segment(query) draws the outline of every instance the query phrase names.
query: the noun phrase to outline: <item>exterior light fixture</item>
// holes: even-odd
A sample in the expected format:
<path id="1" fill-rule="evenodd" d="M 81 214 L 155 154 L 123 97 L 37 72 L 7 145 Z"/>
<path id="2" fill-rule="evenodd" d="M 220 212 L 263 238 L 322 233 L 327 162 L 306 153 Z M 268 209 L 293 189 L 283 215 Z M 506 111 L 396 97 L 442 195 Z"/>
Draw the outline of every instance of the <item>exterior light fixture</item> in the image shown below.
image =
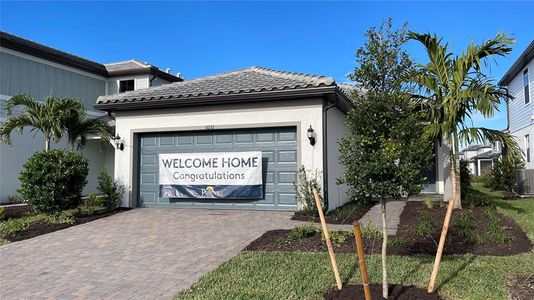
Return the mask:
<path id="1" fill-rule="evenodd" d="M 316 142 L 315 136 L 314 135 L 314 131 L 311 125 L 310 126 L 307 131 L 307 136 L 309 140 L 310 144 L 310 145 L 314 146 Z"/>
<path id="2" fill-rule="evenodd" d="M 114 136 L 116 137 L 112 137 L 113 142 L 114 141 L 116 148 L 117 149 L 121 151 L 125 150 L 124 149 L 124 142 L 119 135 Z"/>

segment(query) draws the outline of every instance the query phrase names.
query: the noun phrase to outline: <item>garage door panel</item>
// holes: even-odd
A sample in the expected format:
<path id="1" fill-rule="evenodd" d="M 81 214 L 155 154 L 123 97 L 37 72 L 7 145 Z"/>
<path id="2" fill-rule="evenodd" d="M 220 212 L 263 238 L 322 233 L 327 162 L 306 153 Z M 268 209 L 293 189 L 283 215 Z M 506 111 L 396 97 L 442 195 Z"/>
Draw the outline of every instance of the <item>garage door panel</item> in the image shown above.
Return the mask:
<path id="1" fill-rule="evenodd" d="M 280 163 L 292 163 L 296 162 L 297 158 L 297 155 L 296 151 L 284 151 L 280 150 L 279 152 L 278 150 L 278 158 L 277 162 Z"/>
<path id="2" fill-rule="evenodd" d="M 147 137 L 142 140 L 141 146 L 148 147 L 152 146 L 156 146 L 157 144 L 157 139 L 154 137 Z"/>
<path id="3" fill-rule="evenodd" d="M 277 128 L 243 129 L 203 132 L 185 132 L 140 134 L 139 194 L 141 207 L 208 208 L 296 210 L 297 206 L 293 185 L 296 179 L 297 157 L 296 127 L 281 127 Z M 264 195 L 263 199 L 239 200 L 222 199 L 218 200 L 208 199 L 173 199 L 159 198 L 158 173 L 157 156 L 162 153 L 211 152 L 244 152 L 246 151 L 262 151 L 262 156 Z"/>

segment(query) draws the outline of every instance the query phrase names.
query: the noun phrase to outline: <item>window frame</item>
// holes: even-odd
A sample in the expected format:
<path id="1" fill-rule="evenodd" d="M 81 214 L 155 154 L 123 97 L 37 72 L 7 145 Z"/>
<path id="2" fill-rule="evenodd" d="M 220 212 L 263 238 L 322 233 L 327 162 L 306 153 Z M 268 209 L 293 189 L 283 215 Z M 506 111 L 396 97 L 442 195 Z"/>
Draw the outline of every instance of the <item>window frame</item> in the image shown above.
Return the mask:
<path id="1" fill-rule="evenodd" d="M 530 86 L 529 77 L 528 68 L 522 72 L 523 85 L 524 99 L 524 104 L 527 105 L 531 103 L 530 94 Z"/>
<path id="2" fill-rule="evenodd" d="M 122 93 L 130 91 L 132 91 L 136 90 L 136 80 L 133 78 L 129 78 L 131 79 L 124 79 L 118 80 L 118 93 Z M 128 81 L 132 81 L 133 83 L 133 88 L 134 89 L 130 90 L 121 91 L 121 82 L 126 82 Z"/>

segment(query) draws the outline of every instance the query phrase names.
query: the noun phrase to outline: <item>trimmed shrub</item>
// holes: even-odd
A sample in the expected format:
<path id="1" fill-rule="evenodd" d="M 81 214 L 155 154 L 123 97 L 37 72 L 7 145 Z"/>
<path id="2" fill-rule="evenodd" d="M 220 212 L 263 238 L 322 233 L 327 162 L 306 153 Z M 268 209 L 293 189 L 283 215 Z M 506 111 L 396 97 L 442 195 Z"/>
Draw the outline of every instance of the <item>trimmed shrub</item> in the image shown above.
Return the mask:
<path id="1" fill-rule="evenodd" d="M 100 174 L 98 178 L 98 185 L 97 189 L 106 195 L 106 197 L 101 199 L 101 202 L 104 207 L 109 210 L 113 210 L 119 206 L 123 195 L 125 191 L 124 186 L 113 180 L 113 179 L 104 169 Z"/>
<path id="2" fill-rule="evenodd" d="M 6 217 L 7 216 L 5 211 L 4 207 L 0 207 L 0 220 L 4 220 Z"/>
<path id="3" fill-rule="evenodd" d="M 21 183 L 21 187 L 18 191 L 26 203 L 30 204 L 37 212 L 52 213 L 75 207 L 79 205 L 81 195 L 83 188 L 87 182 L 86 178 L 88 174 L 88 163 L 86 158 L 72 151 L 64 151 L 56 149 L 46 152 L 38 152 L 31 156 L 23 166 L 19 179 Z"/>

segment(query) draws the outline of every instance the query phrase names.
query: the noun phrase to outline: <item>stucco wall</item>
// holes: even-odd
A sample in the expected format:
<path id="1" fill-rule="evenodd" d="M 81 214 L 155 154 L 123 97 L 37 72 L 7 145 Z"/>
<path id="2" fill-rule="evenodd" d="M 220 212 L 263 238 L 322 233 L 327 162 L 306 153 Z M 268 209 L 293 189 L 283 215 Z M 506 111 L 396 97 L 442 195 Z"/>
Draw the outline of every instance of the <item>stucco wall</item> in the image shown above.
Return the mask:
<path id="1" fill-rule="evenodd" d="M 115 151 L 115 178 L 126 186 L 128 193 L 123 200 L 122 206 L 132 206 L 136 198 L 132 183 L 137 181 L 134 166 L 135 162 L 134 139 L 134 134 L 140 132 L 202 130 L 211 125 L 215 129 L 244 128 L 270 127 L 296 125 L 297 129 L 298 140 L 297 147 L 299 164 L 305 165 L 305 169 L 322 171 L 322 139 L 318 138 L 315 146 L 310 146 L 306 133 L 307 129 L 312 126 L 318 137 L 322 137 L 322 99 L 309 99 L 298 101 L 281 101 L 262 103 L 216 106 L 205 106 L 188 108 L 166 109 L 120 112 L 116 113 L 116 131 L 124 139 L 125 147 L 124 151 Z"/>
<path id="2" fill-rule="evenodd" d="M 134 83 L 134 88 L 135 90 L 148 88 L 150 86 L 149 77 L 153 75 L 151 75 L 145 74 L 147 75 L 137 75 L 121 77 L 115 77 L 108 79 L 107 88 L 107 94 L 115 94 L 119 92 L 119 82 L 122 80 L 135 80 Z M 96 101 L 96 97 L 94 100 Z"/>
<path id="3" fill-rule="evenodd" d="M 327 111 L 327 142 L 328 164 L 328 189 L 329 211 L 344 204 L 349 201 L 348 194 L 348 188 L 346 184 L 340 185 L 336 183 L 337 179 L 341 178 L 345 171 L 345 167 L 340 163 L 339 156 L 339 143 L 345 134 L 345 121 L 346 115 L 337 109 L 333 108 Z"/>

